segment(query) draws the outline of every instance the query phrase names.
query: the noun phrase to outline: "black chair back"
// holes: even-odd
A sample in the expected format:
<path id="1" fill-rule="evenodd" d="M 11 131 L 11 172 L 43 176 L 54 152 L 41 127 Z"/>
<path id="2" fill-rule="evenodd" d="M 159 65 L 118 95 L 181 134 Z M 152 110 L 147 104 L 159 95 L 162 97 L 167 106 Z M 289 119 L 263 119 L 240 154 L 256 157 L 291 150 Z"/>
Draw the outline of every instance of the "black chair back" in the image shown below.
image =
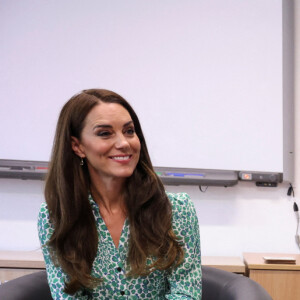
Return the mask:
<path id="1" fill-rule="evenodd" d="M 51 296 L 50 290 L 48 285 L 46 271 L 40 271 L 14 279 L 0 285 L 0 299 L 3 300 L 53 300 Z"/>
<path id="2" fill-rule="evenodd" d="M 202 300 L 272 300 L 272 299 L 265 289 L 257 283 L 249 278 L 241 275 L 206 266 L 202 266 Z"/>
<path id="3" fill-rule="evenodd" d="M 202 281 L 202 300 L 272 300 L 268 293 L 257 283 L 247 277 L 210 267 L 202 266 L 202 272 L 203 276 Z M 52 300 L 50 290 L 48 285 L 46 271 L 38 272 L 23 276 L 0 285 L 0 300 Z"/>

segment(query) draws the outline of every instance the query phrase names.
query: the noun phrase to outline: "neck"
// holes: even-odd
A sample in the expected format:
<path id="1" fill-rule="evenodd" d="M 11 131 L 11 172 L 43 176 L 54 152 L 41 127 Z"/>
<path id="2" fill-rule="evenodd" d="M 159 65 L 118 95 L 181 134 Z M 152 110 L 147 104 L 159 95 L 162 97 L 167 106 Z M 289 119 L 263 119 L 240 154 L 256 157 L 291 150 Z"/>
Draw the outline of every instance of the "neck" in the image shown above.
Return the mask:
<path id="1" fill-rule="evenodd" d="M 94 200 L 98 205 L 101 212 L 107 214 L 113 214 L 117 213 L 121 211 L 125 211 L 125 203 L 124 198 L 125 190 L 124 185 L 125 187 L 125 180 L 117 180 L 111 179 L 104 181 L 103 180 L 96 182 L 92 182 L 91 187 L 91 192 Z"/>

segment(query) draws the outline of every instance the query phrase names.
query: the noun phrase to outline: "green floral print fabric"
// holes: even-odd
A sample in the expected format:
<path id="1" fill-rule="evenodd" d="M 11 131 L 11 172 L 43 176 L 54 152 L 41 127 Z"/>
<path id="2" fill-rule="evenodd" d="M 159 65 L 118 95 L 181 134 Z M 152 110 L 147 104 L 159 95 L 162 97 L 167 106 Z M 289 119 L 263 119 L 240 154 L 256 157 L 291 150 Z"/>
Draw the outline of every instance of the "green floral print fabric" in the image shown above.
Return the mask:
<path id="1" fill-rule="evenodd" d="M 109 232 L 100 214 L 98 206 L 93 200 L 91 196 L 89 198 L 97 226 L 99 242 L 97 254 L 93 263 L 91 275 L 95 277 L 102 278 L 103 282 L 93 290 L 84 289 L 80 290 L 74 295 L 70 295 L 63 292 L 65 282 L 69 279 L 60 266 L 56 266 L 51 259 L 49 246 L 47 244 L 53 232 L 54 228 L 49 218 L 49 214 L 46 203 L 42 203 L 38 218 L 38 227 L 39 237 L 46 265 L 46 269 L 50 288 L 53 299 L 78 299 L 82 300 L 95 299 L 112 300 L 117 299 L 142 300 L 140 299 L 156 300 L 167 299 L 171 300 L 180 299 L 201 299 L 202 291 L 202 282 L 199 228 L 198 221 L 193 203 L 186 193 L 167 193 L 169 199 L 172 205 L 173 214 L 172 219 L 173 229 L 177 237 L 181 240 L 184 245 L 185 256 L 182 264 L 171 271 L 164 271 L 156 270 L 148 275 L 133 278 L 125 275 L 128 269 L 127 260 L 129 237 L 130 233 L 128 220 L 125 221 L 120 239 L 118 248 L 116 248 Z"/>

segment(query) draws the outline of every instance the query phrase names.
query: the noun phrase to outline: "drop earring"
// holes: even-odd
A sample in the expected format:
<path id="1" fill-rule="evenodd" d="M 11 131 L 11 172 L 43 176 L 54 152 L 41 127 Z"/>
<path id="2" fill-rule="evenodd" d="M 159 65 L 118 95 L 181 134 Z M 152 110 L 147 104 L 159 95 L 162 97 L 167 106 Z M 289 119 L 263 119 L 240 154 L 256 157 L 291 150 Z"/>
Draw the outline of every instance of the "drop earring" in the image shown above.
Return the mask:
<path id="1" fill-rule="evenodd" d="M 82 158 L 81 156 L 80 166 L 83 166 L 84 164 L 83 156 Z"/>

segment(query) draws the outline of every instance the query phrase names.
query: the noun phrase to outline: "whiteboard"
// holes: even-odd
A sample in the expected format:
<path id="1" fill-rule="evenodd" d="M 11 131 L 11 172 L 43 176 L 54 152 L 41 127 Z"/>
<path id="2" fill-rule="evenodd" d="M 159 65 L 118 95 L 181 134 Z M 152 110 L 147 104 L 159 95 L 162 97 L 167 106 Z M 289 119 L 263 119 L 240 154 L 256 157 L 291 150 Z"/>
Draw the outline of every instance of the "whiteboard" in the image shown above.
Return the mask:
<path id="1" fill-rule="evenodd" d="M 71 96 L 83 89 L 92 88 L 103 88 L 110 89 L 120 94 L 130 102 L 139 116 L 154 166 L 230 170 L 245 170 L 275 172 L 283 172 L 282 85 L 282 0 L 215 0 L 205 1 L 153 0 L 149 1 L 133 0 L 124 1 L 80 0 L 49 1 L 41 0 L 2 0 L 0 7 L 0 159 L 49 161 L 56 123 L 60 109 Z"/>

